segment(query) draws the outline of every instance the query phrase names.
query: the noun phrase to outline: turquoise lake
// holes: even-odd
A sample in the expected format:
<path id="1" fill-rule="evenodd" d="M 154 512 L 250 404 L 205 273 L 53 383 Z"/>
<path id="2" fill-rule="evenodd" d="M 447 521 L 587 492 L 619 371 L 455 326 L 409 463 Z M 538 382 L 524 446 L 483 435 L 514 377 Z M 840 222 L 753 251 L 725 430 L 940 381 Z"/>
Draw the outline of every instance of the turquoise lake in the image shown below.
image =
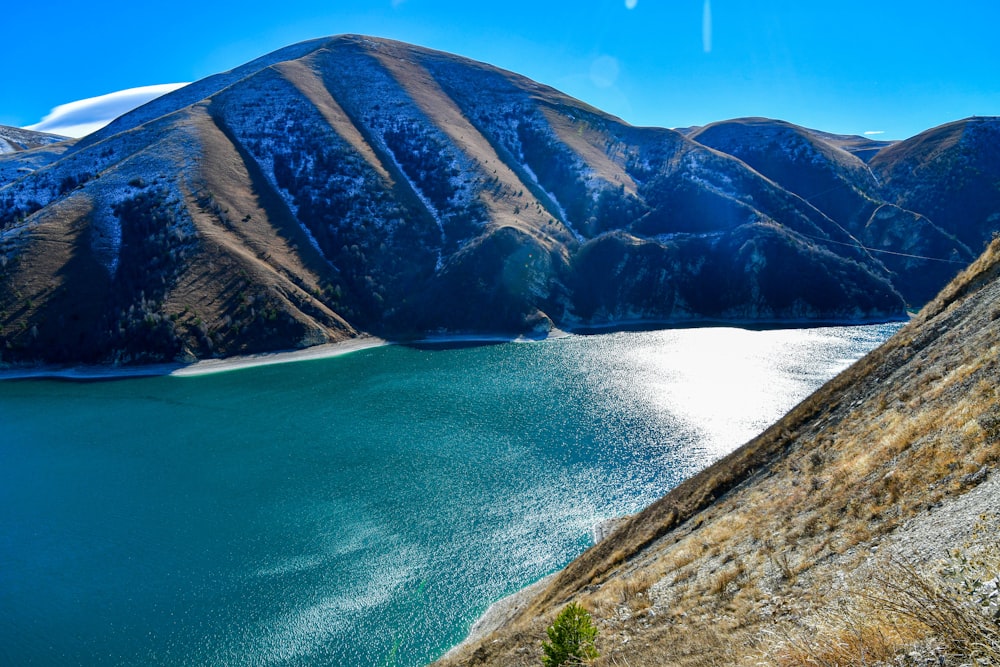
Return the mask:
<path id="1" fill-rule="evenodd" d="M 0 665 L 424 665 L 458 642 L 490 603 L 561 567 L 589 546 L 594 523 L 639 510 L 686 477 L 753 437 L 834 374 L 889 337 L 900 324 L 758 331 L 721 327 L 576 336 L 529 343 L 442 347 L 383 346 L 328 359 L 273 365 L 194 377 L 162 377 L 86 383 L 28 380 L 0 382 Z"/>

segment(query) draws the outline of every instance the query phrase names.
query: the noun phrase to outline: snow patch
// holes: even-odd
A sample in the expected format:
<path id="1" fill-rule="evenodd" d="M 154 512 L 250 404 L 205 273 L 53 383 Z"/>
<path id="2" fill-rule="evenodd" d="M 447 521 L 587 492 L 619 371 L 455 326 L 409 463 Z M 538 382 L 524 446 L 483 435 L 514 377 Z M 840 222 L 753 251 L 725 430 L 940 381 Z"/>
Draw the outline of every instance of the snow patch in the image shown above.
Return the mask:
<path id="1" fill-rule="evenodd" d="M 122 237 L 122 230 L 120 220 L 111 207 L 103 208 L 93 216 L 93 224 L 97 235 L 93 238 L 92 245 L 94 252 L 111 277 L 115 277 L 120 261 L 120 256 Z M 130 194 L 120 193 L 111 206 L 115 206 L 128 199 Z"/>
<path id="2" fill-rule="evenodd" d="M 733 199 L 740 199 L 734 188 L 731 177 L 727 174 L 705 167 L 705 154 L 693 151 L 686 154 L 684 158 L 684 163 L 688 168 L 684 175 L 689 181 L 693 182 L 714 193 Z"/>
<path id="3" fill-rule="evenodd" d="M 435 267 L 436 271 L 440 271 L 443 267 L 443 260 L 441 248 L 446 242 L 446 236 L 444 226 L 439 212 L 430 200 L 410 177 L 405 170 L 390 147 L 383 142 L 383 147 L 420 201 L 430 213 L 436 224 L 440 232 L 441 240 L 441 246 L 436 251 L 436 262 Z"/>
<path id="4" fill-rule="evenodd" d="M 543 193 L 547 195 L 558 211 L 561 220 L 569 231 L 570 231 L 579 243 L 584 243 L 586 239 L 577 231 L 570 221 L 568 216 L 565 210 L 554 194 L 546 190 L 540 183 L 536 175 L 527 163 L 521 154 L 520 161 L 522 167 L 534 183 Z"/>
<path id="5" fill-rule="evenodd" d="M 866 162 L 865 167 L 869 174 L 875 183 L 877 187 L 881 188 L 881 183 L 875 174 Z"/>
<path id="6" fill-rule="evenodd" d="M 649 237 L 660 242 L 668 242 L 677 240 L 694 239 L 704 239 L 717 240 L 723 237 L 727 232 L 717 231 L 711 232 L 702 232 L 698 233 L 678 232 L 665 233 Z"/>
<path id="7" fill-rule="evenodd" d="M 274 160 L 273 156 L 278 147 L 276 142 L 269 137 L 258 138 L 261 147 L 268 150 L 254 156 L 266 177 L 285 202 L 295 218 L 310 244 L 322 257 L 326 257 L 318 241 L 311 231 L 299 217 L 299 208 L 295 203 L 293 195 L 287 190 L 278 184 L 274 173 Z M 305 154 L 304 158 L 309 161 L 310 170 L 314 161 L 313 157 Z"/>

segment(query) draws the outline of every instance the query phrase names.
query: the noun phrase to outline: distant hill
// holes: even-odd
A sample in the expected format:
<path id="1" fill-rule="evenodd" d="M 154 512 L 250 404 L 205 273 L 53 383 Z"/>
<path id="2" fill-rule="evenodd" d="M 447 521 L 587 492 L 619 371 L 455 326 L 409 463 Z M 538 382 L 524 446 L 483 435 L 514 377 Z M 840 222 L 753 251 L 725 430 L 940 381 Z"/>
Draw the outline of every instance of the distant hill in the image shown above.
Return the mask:
<path id="1" fill-rule="evenodd" d="M 733 121 L 688 131 L 634 127 L 546 86 L 482 63 L 392 41 L 354 35 L 299 43 L 157 98 L 83 139 L 0 156 L 0 362 L 64 362 L 133 363 L 230 355 L 299 347 L 371 333 L 401 340 L 438 332 L 542 335 L 553 327 L 572 329 L 694 322 L 787 323 L 882 320 L 903 317 L 906 305 L 921 304 L 974 256 L 966 241 L 986 228 L 961 235 L 880 182 L 879 171 L 851 153 L 849 145 L 875 150 L 864 138 L 837 138 L 775 121 Z M 755 142 L 766 140 L 777 152 L 767 156 Z"/>
<path id="2" fill-rule="evenodd" d="M 785 122 L 755 118 L 720 122 L 702 128 L 690 135 L 695 140 L 741 159 L 757 171 L 808 202 L 838 224 L 888 270 L 895 286 L 911 305 L 929 301 L 958 270 L 974 258 L 969 241 L 980 251 L 989 237 L 980 231 L 960 236 L 957 229 L 962 223 L 950 224 L 938 215 L 930 215 L 922 202 L 903 202 L 891 185 L 854 152 L 868 152 L 878 143 L 859 137 L 851 138 L 808 130 Z M 923 186 L 937 193 L 940 200 L 960 205 L 955 192 L 927 181 Z M 985 194 L 979 200 L 995 209 L 1000 200 L 998 194 Z M 881 143 L 886 156 L 899 152 L 898 144 Z M 996 149 L 980 145 L 981 159 L 987 159 Z M 878 165 L 884 164 L 882 149 L 868 159 Z M 944 227 L 935 224 L 934 220 L 945 222 Z"/>
<path id="3" fill-rule="evenodd" d="M 870 166 L 880 180 L 883 197 L 894 205 L 920 213 L 960 240 L 975 252 L 980 252 L 1000 228 L 1000 149 L 1000 123 L 996 118 L 976 117 L 943 125 L 886 148 L 871 159 Z"/>
<path id="4" fill-rule="evenodd" d="M 0 125 L 0 155 L 11 153 L 69 140 L 63 136 Z"/>
<path id="5" fill-rule="evenodd" d="M 893 140 L 876 140 L 865 136 L 853 135 L 843 135 L 810 129 L 806 131 L 814 135 L 819 139 L 844 150 L 854 155 L 866 163 L 884 148 L 897 143 Z"/>

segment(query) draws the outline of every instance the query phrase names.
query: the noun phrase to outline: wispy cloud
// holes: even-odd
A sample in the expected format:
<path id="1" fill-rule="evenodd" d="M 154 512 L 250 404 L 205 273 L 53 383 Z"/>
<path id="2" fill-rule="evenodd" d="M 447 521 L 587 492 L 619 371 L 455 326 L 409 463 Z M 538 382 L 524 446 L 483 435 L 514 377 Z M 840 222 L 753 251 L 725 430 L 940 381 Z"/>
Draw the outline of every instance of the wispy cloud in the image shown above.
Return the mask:
<path id="1" fill-rule="evenodd" d="M 138 87 L 69 103 L 57 106 L 38 123 L 24 127 L 28 129 L 73 137 L 82 137 L 103 127 L 116 118 L 153 99 L 188 84 L 184 83 L 172 83 Z"/>
<path id="2" fill-rule="evenodd" d="M 866 136 L 872 136 L 884 134 L 886 132 L 883 130 L 870 130 L 863 133 Z"/>

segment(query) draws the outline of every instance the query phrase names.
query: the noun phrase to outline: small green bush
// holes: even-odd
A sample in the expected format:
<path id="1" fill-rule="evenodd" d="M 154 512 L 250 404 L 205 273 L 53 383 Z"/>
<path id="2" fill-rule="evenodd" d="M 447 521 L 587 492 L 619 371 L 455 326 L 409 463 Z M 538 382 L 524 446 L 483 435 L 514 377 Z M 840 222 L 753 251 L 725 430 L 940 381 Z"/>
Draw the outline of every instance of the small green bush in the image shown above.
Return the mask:
<path id="1" fill-rule="evenodd" d="M 593 624 L 591 616 L 584 608 L 575 603 L 570 603 L 559 613 L 552 626 L 546 629 L 550 641 L 541 643 L 544 654 L 542 662 L 545 667 L 558 667 L 565 664 L 576 666 L 599 656 L 594 644 L 598 630 Z"/>

